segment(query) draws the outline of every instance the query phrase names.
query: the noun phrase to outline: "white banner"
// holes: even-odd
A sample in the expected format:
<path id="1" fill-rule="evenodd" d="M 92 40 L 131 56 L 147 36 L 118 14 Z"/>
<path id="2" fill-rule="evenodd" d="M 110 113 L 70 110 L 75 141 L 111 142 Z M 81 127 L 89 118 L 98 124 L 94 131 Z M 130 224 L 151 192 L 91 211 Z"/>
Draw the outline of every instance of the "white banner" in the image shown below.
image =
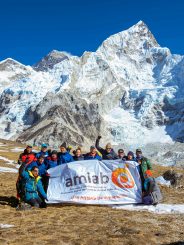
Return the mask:
<path id="1" fill-rule="evenodd" d="M 91 160 L 84 161 L 78 161 L 65 164 L 49 169 L 48 172 L 50 176 L 49 184 L 47 193 L 48 197 L 48 203 L 60 203 L 67 202 L 71 203 L 94 204 L 117 204 L 138 203 L 142 203 L 141 192 L 141 182 L 139 172 L 137 168 L 137 163 L 132 161 L 127 161 L 126 163 L 120 160 L 105 161 Z"/>

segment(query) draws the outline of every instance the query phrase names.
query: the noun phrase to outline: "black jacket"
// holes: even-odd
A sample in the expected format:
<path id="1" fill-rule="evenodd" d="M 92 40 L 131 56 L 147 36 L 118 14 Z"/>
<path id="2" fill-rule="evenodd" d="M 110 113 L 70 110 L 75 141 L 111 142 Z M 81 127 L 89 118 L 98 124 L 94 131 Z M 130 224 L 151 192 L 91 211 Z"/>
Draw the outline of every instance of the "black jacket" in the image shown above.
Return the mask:
<path id="1" fill-rule="evenodd" d="M 75 156 L 73 156 L 74 161 L 80 161 L 84 160 L 84 155 L 80 155 L 79 157 Z"/>
<path id="2" fill-rule="evenodd" d="M 115 153 L 113 149 L 112 148 L 110 153 L 109 153 L 104 149 L 99 146 L 99 141 L 101 140 L 97 138 L 95 145 L 98 150 L 102 155 L 102 159 L 107 160 L 113 160 L 118 159 L 118 155 Z"/>

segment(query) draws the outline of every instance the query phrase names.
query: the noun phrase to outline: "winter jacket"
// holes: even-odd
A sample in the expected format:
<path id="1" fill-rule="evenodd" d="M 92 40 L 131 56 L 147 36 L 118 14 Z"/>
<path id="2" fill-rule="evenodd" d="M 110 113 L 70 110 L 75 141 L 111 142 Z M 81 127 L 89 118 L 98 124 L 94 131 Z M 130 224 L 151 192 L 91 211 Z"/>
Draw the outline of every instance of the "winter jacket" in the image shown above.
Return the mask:
<path id="1" fill-rule="evenodd" d="M 21 174 L 21 176 L 23 179 L 23 183 L 25 187 L 24 186 L 25 192 L 25 201 L 29 201 L 31 199 L 35 199 L 39 198 L 39 194 L 40 196 L 41 194 L 42 198 L 47 199 L 47 196 L 43 188 L 41 180 L 41 178 L 39 175 L 36 179 L 33 175 L 31 171 L 26 171 L 25 168 L 24 168 Z"/>
<path id="2" fill-rule="evenodd" d="M 91 153 L 87 153 L 84 157 L 84 160 L 100 160 L 98 161 L 102 160 L 102 157 L 101 157 L 97 154 L 94 156 L 91 155 Z"/>
<path id="3" fill-rule="evenodd" d="M 48 157 L 49 155 L 49 154 L 46 150 L 46 152 L 39 151 L 41 152 L 36 153 L 36 158 L 39 158 L 40 156 L 44 156 L 44 158 Z"/>
<path id="4" fill-rule="evenodd" d="M 57 160 L 59 166 L 60 165 L 65 163 L 68 163 L 74 161 L 74 160 L 71 154 L 67 152 L 63 153 L 59 152 L 58 155 L 58 162 Z"/>
<path id="5" fill-rule="evenodd" d="M 23 163 L 30 164 L 31 162 L 36 161 L 36 157 L 34 153 L 33 152 L 29 153 L 28 154 L 26 148 L 23 153 L 21 153 L 18 160 L 18 164 L 22 165 L 21 164 Z"/>
<path id="6" fill-rule="evenodd" d="M 152 166 L 150 162 L 146 157 L 142 157 L 140 160 L 141 162 L 140 166 L 143 176 L 146 171 L 147 170 L 152 170 Z M 138 162 L 138 159 L 135 160 Z"/>
<path id="7" fill-rule="evenodd" d="M 32 162 L 31 164 L 27 165 L 26 170 L 31 170 L 33 166 L 34 168 L 34 166 L 38 167 L 39 171 L 39 176 L 42 176 L 46 174 L 46 170 L 47 170 L 46 166 L 44 162 L 41 164 L 37 161 Z"/>
<path id="8" fill-rule="evenodd" d="M 113 160 L 118 159 L 118 155 L 115 153 L 113 149 L 112 148 L 110 153 L 109 153 L 104 149 L 99 146 L 99 141 L 101 140 L 97 138 L 96 141 L 95 145 L 97 149 L 102 155 L 102 159 L 107 160 Z"/>
<path id="9" fill-rule="evenodd" d="M 49 169 L 57 166 L 58 165 L 57 161 L 58 161 L 57 157 L 56 159 L 52 159 L 51 157 L 47 157 L 45 161 L 46 168 Z"/>
<path id="10" fill-rule="evenodd" d="M 75 156 L 73 156 L 74 161 L 80 161 L 84 160 L 84 155 L 80 155 L 79 157 Z"/>
<path id="11" fill-rule="evenodd" d="M 146 197 L 150 196 L 152 201 L 152 204 L 155 204 L 160 202 L 163 198 L 159 187 L 154 178 L 150 177 L 148 178 L 146 178 L 144 182 L 144 186 L 145 196 Z"/>

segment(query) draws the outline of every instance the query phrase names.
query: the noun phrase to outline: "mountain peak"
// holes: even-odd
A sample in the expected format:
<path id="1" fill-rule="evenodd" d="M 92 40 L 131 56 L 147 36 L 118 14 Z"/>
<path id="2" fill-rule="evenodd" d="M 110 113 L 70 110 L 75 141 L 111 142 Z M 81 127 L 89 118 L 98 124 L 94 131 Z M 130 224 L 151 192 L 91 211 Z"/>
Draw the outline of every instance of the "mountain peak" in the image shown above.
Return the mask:
<path id="1" fill-rule="evenodd" d="M 127 30 L 124 31 L 131 31 L 129 30 L 136 32 L 140 32 L 141 33 L 142 32 L 147 33 L 151 33 L 151 32 L 148 27 L 145 23 L 146 22 L 144 22 L 141 20 Z"/>
<path id="2" fill-rule="evenodd" d="M 148 28 L 144 21 L 141 20 L 137 22 L 134 26 L 140 26 L 140 27 L 144 26 Z"/>
<path id="3" fill-rule="evenodd" d="M 33 68 L 37 71 L 48 71 L 48 70 L 53 68 L 54 66 L 55 65 L 67 59 L 71 56 L 69 53 L 63 51 L 53 50 L 50 52 L 45 56 L 37 63 L 34 66 L 33 64 Z"/>
<path id="4" fill-rule="evenodd" d="M 7 58 L 7 59 L 1 61 L 0 64 L 0 71 L 7 70 L 13 70 L 17 68 L 20 68 L 24 70 L 28 68 L 27 67 L 21 63 L 11 58 Z"/>
<path id="5" fill-rule="evenodd" d="M 114 58 L 114 52 L 129 52 L 131 53 L 137 50 L 138 52 L 142 50 L 143 49 L 148 49 L 154 47 L 159 47 L 159 45 L 151 32 L 148 27 L 144 22 L 140 20 L 140 21 L 128 29 L 125 30 L 113 35 L 106 39 L 98 49 L 97 52 L 99 52 L 108 55 L 109 51 Z"/>
<path id="6" fill-rule="evenodd" d="M 68 57 L 72 56 L 70 54 L 64 51 L 52 50 L 52 51 L 48 53 L 45 57 L 50 56 L 57 58 L 61 58 L 67 56 Z"/>
<path id="7" fill-rule="evenodd" d="M 18 65 L 23 65 L 23 64 L 11 58 L 7 58 L 3 60 L 0 62 L 0 66 L 1 64 L 5 64 Z"/>

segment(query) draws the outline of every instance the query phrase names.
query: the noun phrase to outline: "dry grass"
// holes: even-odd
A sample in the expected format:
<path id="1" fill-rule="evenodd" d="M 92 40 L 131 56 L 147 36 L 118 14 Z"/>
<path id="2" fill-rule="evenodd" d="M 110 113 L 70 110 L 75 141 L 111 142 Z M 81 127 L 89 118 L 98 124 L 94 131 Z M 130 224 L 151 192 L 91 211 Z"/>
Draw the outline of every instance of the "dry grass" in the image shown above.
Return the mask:
<path id="1" fill-rule="evenodd" d="M 13 224 L 14 228 L 0 229 L 0 244 L 23 244 L 27 245 L 36 244 L 66 244 L 77 245 L 81 244 L 100 245 L 147 244 L 170 244 L 175 242 L 184 241 L 184 215 L 161 215 L 144 212 L 135 212 L 111 209 L 110 207 L 101 206 L 69 205 L 64 205 L 50 206 L 46 209 L 35 209 L 27 211 L 17 211 L 10 205 L 13 199 L 10 197 L 15 195 L 15 190 L 16 174 L 8 173 L 0 173 L 0 223 L 7 224 Z M 171 203 L 184 203 L 184 190 L 162 187 L 165 198 L 164 202 Z M 154 165 L 154 174 L 158 176 L 168 168 L 161 167 Z M 13 153 L 14 155 L 4 152 L 4 156 L 15 161 L 19 153 Z M 1 162 L 0 166 L 13 167 Z M 9 143 L 9 148 L 15 148 L 15 145 Z"/>

